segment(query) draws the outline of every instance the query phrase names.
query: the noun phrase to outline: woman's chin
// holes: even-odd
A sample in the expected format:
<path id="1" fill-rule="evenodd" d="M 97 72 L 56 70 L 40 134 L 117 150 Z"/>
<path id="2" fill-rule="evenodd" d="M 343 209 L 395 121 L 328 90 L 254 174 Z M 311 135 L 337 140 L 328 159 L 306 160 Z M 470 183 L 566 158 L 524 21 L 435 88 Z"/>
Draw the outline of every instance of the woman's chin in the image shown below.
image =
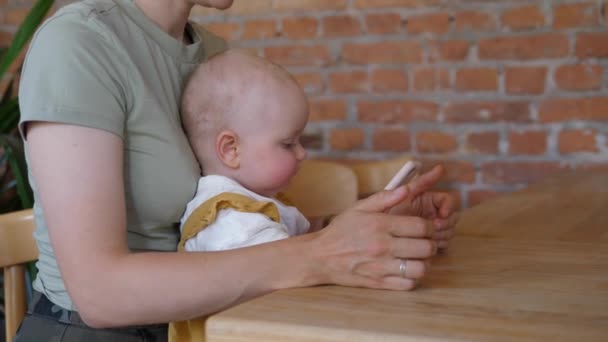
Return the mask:
<path id="1" fill-rule="evenodd" d="M 219 10 L 225 10 L 231 7 L 233 3 L 233 0 L 208 0 L 201 3 L 200 4 L 205 7 L 218 9 Z"/>

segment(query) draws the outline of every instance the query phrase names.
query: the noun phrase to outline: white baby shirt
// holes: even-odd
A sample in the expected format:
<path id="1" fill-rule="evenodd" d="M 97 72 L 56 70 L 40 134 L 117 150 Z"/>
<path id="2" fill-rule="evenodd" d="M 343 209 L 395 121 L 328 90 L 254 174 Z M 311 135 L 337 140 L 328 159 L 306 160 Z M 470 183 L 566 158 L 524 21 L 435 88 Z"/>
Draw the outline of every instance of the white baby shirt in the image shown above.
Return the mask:
<path id="1" fill-rule="evenodd" d="M 196 195 L 187 205 L 185 212 L 181 219 L 180 230 L 184 235 L 184 226 L 195 210 L 209 201 L 214 201 L 218 198 L 224 198 L 223 194 L 234 194 L 247 197 L 251 203 L 261 204 L 265 203 L 270 206 L 276 206 L 280 220 L 277 222 L 270 217 L 259 212 L 249 212 L 245 210 L 229 206 L 218 209 L 214 220 L 192 237 L 185 241 L 184 250 L 189 251 L 217 251 L 249 246 L 268 242 L 306 233 L 310 225 L 308 221 L 297 209 L 278 200 L 260 195 L 245 188 L 235 181 L 227 177 L 216 175 L 210 175 L 199 178 Z"/>

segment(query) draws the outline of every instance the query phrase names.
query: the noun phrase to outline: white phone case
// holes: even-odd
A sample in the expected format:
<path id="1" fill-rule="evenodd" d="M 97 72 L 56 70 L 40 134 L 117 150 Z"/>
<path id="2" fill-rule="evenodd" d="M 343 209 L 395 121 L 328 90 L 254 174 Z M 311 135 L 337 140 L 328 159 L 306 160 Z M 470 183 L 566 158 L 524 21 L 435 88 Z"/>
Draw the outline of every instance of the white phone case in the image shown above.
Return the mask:
<path id="1" fill-rule="evenodd" d="M 395 175 L 387 185 L 386 184 L 385 190 L 392 190 L 403 184 L 405 184 L 412 180 L 418 173 L 421 163 L 416 161 L 407 161 L 404 165 Z"/>

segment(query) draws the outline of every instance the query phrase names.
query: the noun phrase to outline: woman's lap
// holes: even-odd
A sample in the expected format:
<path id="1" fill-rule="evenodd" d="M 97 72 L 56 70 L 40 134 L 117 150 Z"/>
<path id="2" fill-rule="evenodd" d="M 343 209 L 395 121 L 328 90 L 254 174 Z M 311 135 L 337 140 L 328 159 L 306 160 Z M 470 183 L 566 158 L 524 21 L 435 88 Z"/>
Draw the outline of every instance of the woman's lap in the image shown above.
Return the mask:
<path id="1" fill-rule="evenodd" d="M 95 329 L 84 324 L 76 312 L 69 311 L 55 305 L 43 295 L 36 293 L 27 314 L 16 335 L 14 342 L 46 341 L 53 342 L 91 341 L 144 342 L 163 342 L 168 340 L 167 325 L 136 326 L 132 327 L 104 329 Z"/>

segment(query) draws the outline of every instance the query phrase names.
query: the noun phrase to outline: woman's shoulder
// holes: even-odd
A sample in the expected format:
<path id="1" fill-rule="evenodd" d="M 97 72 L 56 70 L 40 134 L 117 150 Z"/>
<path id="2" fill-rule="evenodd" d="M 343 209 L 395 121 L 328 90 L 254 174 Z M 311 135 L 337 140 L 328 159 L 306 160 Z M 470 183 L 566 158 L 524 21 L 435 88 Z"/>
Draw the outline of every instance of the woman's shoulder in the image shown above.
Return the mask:
<path id="1" fill-rule="evenodd" d="M 124 16 L 118 5 L 112 0 L 86 0 L 75 2 L 64 6 L 59 9 L 40 26 L 33 40 L 48 39 L 53 39 L 55 43 L 61 44 L 62 40 L 66 44 L 85 44 L 92 39 L 94 44 L 101 35 L 107 37 L 112 36 L 121 29 L 115 24 L 121 20 L 116 20 L 116 17 Z"/>

